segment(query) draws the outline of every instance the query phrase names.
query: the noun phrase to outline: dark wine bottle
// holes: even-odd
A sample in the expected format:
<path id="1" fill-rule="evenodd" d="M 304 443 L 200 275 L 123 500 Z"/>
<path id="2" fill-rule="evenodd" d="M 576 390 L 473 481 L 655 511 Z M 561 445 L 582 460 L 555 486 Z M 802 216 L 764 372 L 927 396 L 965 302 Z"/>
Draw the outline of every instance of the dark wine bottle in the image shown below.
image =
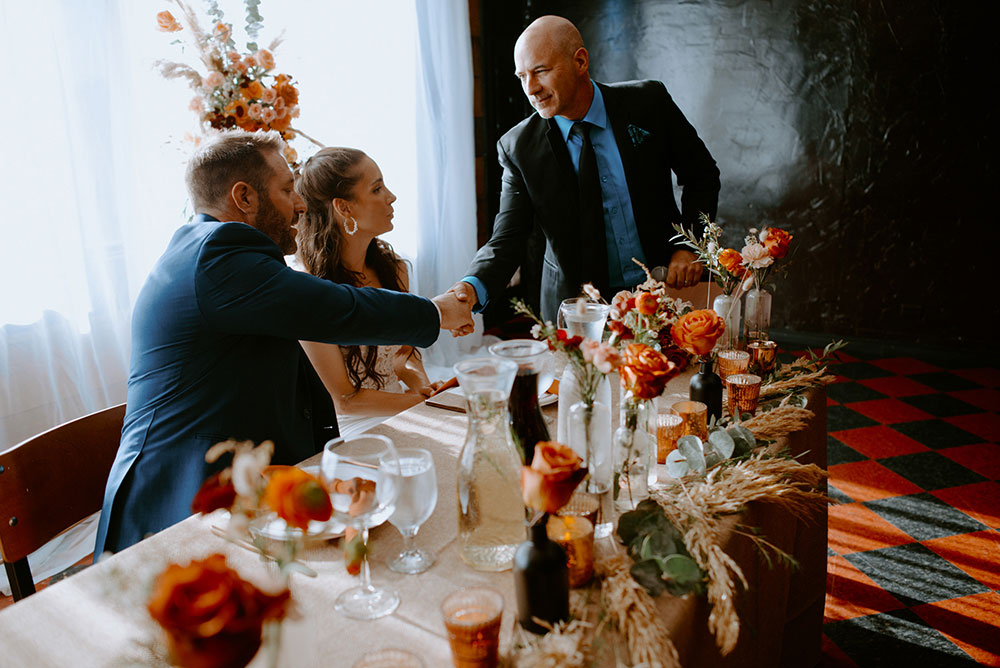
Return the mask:
<path id="1" fill-rule="evenodd" d="M 721 379 L 713 370 L 713 363 L 710 357 L 703 357 L 700 361 L 701 367 L 699 373 L 694 374 L 690 381 L 690 391 L 689 395 L 691 400 L 703 403 L 708 407 L 707 415 L 710 421 L 713 415 L 717 421 L 722 415 L 722 393 L 723 387 Z"/>
<path id="2" fill-rule="evenodd" d="M 566 555 L 562 547 L 548 537 L 546 528 L 549 515 L 545 514 L 529 527 L 530 539 L 519 546 L 514 556 L 513 569 L 518 609 L 518 618 L 522 627 L 529 631 L 540 634 L 547 632 L 546 628 L 534 622 L 533 618 L 544 620 L 552 625 L 569 618 L 569 574 Z"/>
<path id="3" fill-rule="evenodd" d="M 549 433 L 538 402 L 538 373 L 528 368 L 522 367 L 515 378 L 509 398 L 509 412 L 512 437 L 522 456 L 523 463 L 530 466 L 533 458 L 535 446 L 538 442 L 549 440 Z"/>

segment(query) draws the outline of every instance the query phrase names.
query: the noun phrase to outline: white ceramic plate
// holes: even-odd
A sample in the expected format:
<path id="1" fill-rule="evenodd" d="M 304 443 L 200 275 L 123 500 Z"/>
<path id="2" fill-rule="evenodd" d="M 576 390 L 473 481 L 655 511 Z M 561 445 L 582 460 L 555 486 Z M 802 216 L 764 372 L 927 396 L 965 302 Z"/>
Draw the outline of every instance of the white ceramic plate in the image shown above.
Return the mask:
<path id="1" fill-rule="evenodd" d="M 547 392 L 539 397 L 539 405 L 542 407 L 548 406 L 557 402 L 558 400 L 558 395 Z"/>

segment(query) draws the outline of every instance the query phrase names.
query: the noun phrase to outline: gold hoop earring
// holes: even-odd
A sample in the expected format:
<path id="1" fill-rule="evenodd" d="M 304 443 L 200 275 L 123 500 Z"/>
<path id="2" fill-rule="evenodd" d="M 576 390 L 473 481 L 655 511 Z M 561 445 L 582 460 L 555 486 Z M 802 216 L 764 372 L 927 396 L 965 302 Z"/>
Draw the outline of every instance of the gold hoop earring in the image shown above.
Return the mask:
<path id="1" fill-rule="evenodd" d="M 355 218 L 351 217 L 350 219 L 353 224 L 353 228 L 348 230 L 346 219 L 343 225 L 345 233 L 352 236 L 357 232 L 358 228 L 358 224 Z"/>

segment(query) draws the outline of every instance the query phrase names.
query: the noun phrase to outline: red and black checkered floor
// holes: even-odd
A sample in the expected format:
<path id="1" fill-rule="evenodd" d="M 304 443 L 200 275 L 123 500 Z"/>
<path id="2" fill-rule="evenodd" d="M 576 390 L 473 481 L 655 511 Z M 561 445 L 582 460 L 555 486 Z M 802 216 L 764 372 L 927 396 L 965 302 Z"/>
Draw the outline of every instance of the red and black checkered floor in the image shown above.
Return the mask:
<path id="1" fill-rule="evenodd" d="M 866 359 L 841 354 L 838 382 L 828 387 L 829 493 L 841 504 L 830 507 L 826 615 L 823 640 L 825 665 L 863 668 L 911 665 L 931 666 L 976 665 L 1000 666 L 1000 403 L 1000 370 L 993 368 L 942 367 L 910 358 Z"/>

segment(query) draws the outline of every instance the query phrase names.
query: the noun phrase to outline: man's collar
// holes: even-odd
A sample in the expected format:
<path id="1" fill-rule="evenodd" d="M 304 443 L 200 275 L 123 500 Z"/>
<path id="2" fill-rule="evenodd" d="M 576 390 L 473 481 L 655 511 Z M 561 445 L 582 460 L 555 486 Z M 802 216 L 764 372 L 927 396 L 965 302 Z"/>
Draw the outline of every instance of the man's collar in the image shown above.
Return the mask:
<path id="1" fill-rule="evenodd" d="M 591 79 L 591 84 L 593 88 L 593 98 L 590 107 L 582 120 L 603 129 L 607 128 L 607 115 L 602 93 L 599 87 Z M 564 141 L 566 141 L 573 126 L 577 122 L 562 116 L 556 115 L 554 119 L 562 135 Z"/>
<path id="2" fill-rule="evenodd" d="M 200 213 L 195 216 L 195 222 L 221 222 L 214 217 L 206 213 Z"/>

